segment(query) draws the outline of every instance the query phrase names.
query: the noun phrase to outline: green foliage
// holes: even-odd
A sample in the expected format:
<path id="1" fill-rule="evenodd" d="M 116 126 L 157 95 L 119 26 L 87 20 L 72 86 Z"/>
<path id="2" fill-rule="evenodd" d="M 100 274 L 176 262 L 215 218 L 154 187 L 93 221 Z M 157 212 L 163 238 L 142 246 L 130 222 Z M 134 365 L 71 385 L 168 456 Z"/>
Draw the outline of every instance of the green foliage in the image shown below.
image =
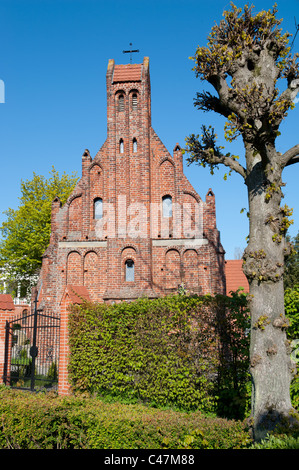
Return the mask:
<path id="1" fill-rule="evenodd" d="M 248 325 L 249 320 L 245 294 L 236 293 L 233 297 L 217 296 L 195 296 L 177 295 L 154 300 L 140 299 L 136 302 L 115 304 L 110 306 L 103 304 L 87 304 L 71 307 L 69 327 L 71 332 L 69 342 L 71 351 L 69 371 L 74 390 L 85 391 L 103 396 L 115 397 L 133 401 L 139 401 L 160 407 L 174 407 L 184 410 L 200 409 L 206 412 L 218 412 L 222 415 L 244 415 L 246 395 L 244 395 L 245 385 L 248 381 L 248 351 L 249 339 L 242 332 Z"/>
<path id="2" fill-rule="evenodd" d="M 299 233 L 292 239 L 288 236 L 286 237 L 287 241 L 291 243 L 293 248 L 291 254 L 287 257 L 285 261 L 284 284 L 285 288 L 294 288 L 295 284 L 299 284 Z"/>
<path id="3" fill-rule="evenodd" d="M 246 448 L 252 444 L 245 423 L 216 418 L 208 418 L 199 412 L 190 413 L 167 410 L 159 410 L 141 405 L 126 405 L 118 403 L 108 404 L 96 398 L 90 398 L 85 396 L 69 397 L 58 397 L 51 393 L 30 394 L 0 386 L 0 449 L 182 449 L 227 449 Z"/>
<path id="4" fill-rule="evenodd" d="M 230 92 L 234 90 L 230 98 L 236 98 L 238 106 L 227 109 L 217 99 L 209 93 L 198 93 L 194 105 L 205 111 L 212 110 L 221 114 L 228 118 L 225 128 L 225 137 L 230 142 L 240 135 L 251 134 L 254 124 L 254 119 L 261 116 L 261 110 L 267 114 L 268 121 L 273 124 L 277 118 L 281 119 L 286 116 L 288 109 L 294 107 L 293 100 L 282 96 L 278 97 L 278 88 L 274 88 L 270 96 L 265 99 L 265 87 L 260 80 L 262 73 L 262 65 L 259 60 L 260 50 L 266 50 L 271 55 L 277 78 L 293 78 L 298 72 L 297 55 L 292 59 L 289 55 L 290 49 L 288 45 L 290 33 L 282 34 L 282 30 L 278 27 L 282 21 L 276 18 L 277 10 L 276 4 L 270 11 L 262 11 L 254 15 L 252 6 L 245 5 L 243 11 L 231 2 L 231 10 L 223 13 L 224 19 L 213 26 L 209 36 L 207 47 L 198 47 L 193 58 L 195 64 L 194 69 L 196 76 L 209 82 L 219 91 L 219 81 L 232 76 Z M 246 64 L 252 76 L 252 81 L 246 80 L 239 82 L 238 68 L 241 63 L 242 68 Z M 280 134 L 275 128 L 275 136 Z"/>
<path id="5" fill-rule="evenodd" d="M 293 379 L 293 380 L 290 387 L 290 394 L 292 405 L 294 408 L 295 409 L 299 412 L 299 376 L 298 371 L 297 369 L 297 373 Z M 298 363 L 297 366 L 298 368 Z"/>
<path id="6" fill-rule="evenodd" d="M 265 142 L 273 144 L 280 133 L 278 129 L 282 121 L 287 115 L 289 109 L 293 109 L 297 85 L 293 83 L 299 76 L 298 54 L 290 55 L 289 33 L 282 34 L 281 24 L 282 20 L 276 17 L 278 10 L 276 4 L 271 10 L 254 13 L 254 6 L 244 5 L 244 9 L 238 8 L 231 2 L 231 9 L 223 12 L 223 19 L 212 27 L 207 46 L 198 46 L 193 57 L 195 76 L 211 84 L 216 92 L 215 96 L 206 91 L 198 93 L 194 101 L 194 106 L 205 112 L 212 111 L 224 116 L 227 120 L 224 126 L 224 137 L 230 143 L 239 136 L 259 154 Z M 234 155 L 222 152 L 223 147 L 217 146 L 214 130 L 203 126 L 201 136 L 192 134 L 186 138 L 186 150 L 190 155 L 187 161 L 190 164 L 194 162 L 204 166 L 208 165 L 212 173 L 221 163 L 238 173 L 245 179 L 248 176 L 245 169 L 237 162 Z M 286 79 L 289 89 L 279 95 L 278 79 Z M 251 168 L 249 160 L 246 167 Z"/>
<path id="7" fill-rule="evenodd" d="M 41 265 L 41 259 L 43 254 L 49 243 L 51 227 L 51 205 L 54 198 L 58 195 L 63 205 L 75 186 L 77 179 L 75 173 L 70 176 L 64 173 L 61 178 L 53 166 L 49 179 L 34 173 L 32 180 L 26 180 L 21 182 L 21 191 L 20 204 L 17 210 L 9 208 L 5 213 L 7 217 L 0 228 L 2 235 L 2 239 L 0 245 L 0 265 L 5 268 L 6 273 L 11 279 L 24 278 L 28 279 L 37 272 Z"/>
<path id="8" fill-rule="evenodd" d="M 290 325 L 287 331 L 289 339 L 294 340 L 299 339 L 299 284 L 295 285 L 294 284 L 294 288 L 287 288 L 285 291 L 284 301 L 285 307 L 285 311 L 286 315 L 290 322 Z"/>
<path id="9" fill-rule="evenodd" d="M 278 27 L 282 21 L 276 18 L 277 9 L 276 5 L 272 10 L 266 11 L 262 11 L 254 15 L 252 14 L 253 6 L 245 5 L 243 13 L 241 8 L 237 8 L 231 1 L 231 10 L 223 12 L 224 19 L 218 24 L 214 25 L 208 38 L 208 43 L 207 47 L 198 47 L 194 59 L 196 63 L 194 69 L 197 75 L 203 80 L 211 80 L 211 77 L 224 74 L 232 75 L 234 62 L 240 59 L 245 50 L 256 50 L 263 47 L 269 41 L 275 43 L 276 48 L 272 50 L 273 57 L 282 70 L 286 65 L 285 59 L 289 52 L 288 45 L 288 39 L 291 35 L 287 33 L 283 35 Z"/>
<path id="10" fill-rule="evenodd" d="M 58 380 L 58 371 L 56 362 L 52 362 L 50 366 L 47 374 L 47 378 L 53 380 Z"/>
<path id="11" fill-rule="evenodd" d="M 293 288 L 287 288 L 285 291 L 284 301 L 285 307 L 285 314 L 288 319 L 290 324 L 287 330 L 287 335 L 288 339 L 291 343 L 292 353 L 292 358 L 297 364 L 297 368 L 298 370 L 299 355 L 299 284 L 295 284 Z M 297 372 L 291 384 L 290 389 L 290 393 L 293 407 L 299 411 L 299 375 L 297 369 Z"/>
<path id="12" fill-rule="evenodd" d="M 258 443 L 252 445 L 251 449 L 299 449 L 299 435 L 297 432 L 294 436 L 282 435 L 277 436 L 273 435 L 268 435 L 267 438 Z"/>
<path id="13" fill-rule="evenodd" d="M 236 292 L 231 292 L 231 297 L 223 297 L 221 305 L 218 305 L 219 312 L 217 316 L 219 324 L 220 341 L 219 356 L 218 391 L 217 411 L 218 415 L 236 419 L 242 419 L 250 413 L 251 380 L 249 373 L 249 355 L 250 333 L 250 320 L 247 296 L 241 289 Z M 225 315 L 223 315 L 223 308 L 225 305 Z"/>

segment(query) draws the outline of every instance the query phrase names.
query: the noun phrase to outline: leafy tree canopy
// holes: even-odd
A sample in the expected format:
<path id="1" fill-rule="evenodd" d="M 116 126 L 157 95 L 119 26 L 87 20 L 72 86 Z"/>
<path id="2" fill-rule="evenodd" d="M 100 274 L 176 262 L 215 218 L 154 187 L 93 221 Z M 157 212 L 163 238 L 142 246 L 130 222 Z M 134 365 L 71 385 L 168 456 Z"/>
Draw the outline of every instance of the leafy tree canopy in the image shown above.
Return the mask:
<path id="1" fill-rule="evenodd" d="M 57 195 L 60 199 L 62 204 L 65 203 L 68 197 L 74 188 L 78 179 L 74 172 L 70 176 L 64 173 L 60 176 L 53 166 L 49 178 L 33 173 L 33 178 L 30 180 L 21 181 L 21 191 L 20 204 L 18 209 L 9 208 L 5 213 L 8 219 L 3 222 L 0 228 L 2 236 L 0 243 L 0 265 L 4 270 L 7 277 L 15 280 L 19 279 L 26 280 L 37 274 L 41 264 L 43 254 L 49 243 L 51 228 L 51 205 L 53 200 Z"/>

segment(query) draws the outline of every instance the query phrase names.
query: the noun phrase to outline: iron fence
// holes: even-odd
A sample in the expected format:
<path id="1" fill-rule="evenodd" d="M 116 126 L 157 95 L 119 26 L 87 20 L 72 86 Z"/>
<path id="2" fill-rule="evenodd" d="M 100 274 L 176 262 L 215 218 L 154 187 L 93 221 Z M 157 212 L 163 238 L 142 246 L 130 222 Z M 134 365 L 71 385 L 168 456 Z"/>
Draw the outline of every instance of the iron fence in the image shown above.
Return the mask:
<path id="1" fill-rule="evenodd" d="M 4 367 L 4 383 L 13 387 L 35 391 L 41 389 L 55 389 L 58 385 L 59 340 L 60 318 L 51 313 L 37 308 L 35 303 L 35 307 L 34 312 L 29 313 L 25 311 L 21 316 L 12 318 L 6 322 L 5 356 Z"/>

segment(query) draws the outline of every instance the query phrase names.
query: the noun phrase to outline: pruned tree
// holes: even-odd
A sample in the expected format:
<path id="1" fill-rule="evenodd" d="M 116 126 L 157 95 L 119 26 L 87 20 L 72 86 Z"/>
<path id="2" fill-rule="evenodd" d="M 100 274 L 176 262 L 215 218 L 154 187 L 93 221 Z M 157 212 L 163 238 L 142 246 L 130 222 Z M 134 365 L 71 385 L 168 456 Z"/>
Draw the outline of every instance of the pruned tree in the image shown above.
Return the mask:
<path id="1" fill-rule="evenodd" d="M 195 162 L 208 167 L 212 170 L 222 164 L 242 177 L 247 187 L 249 204 L 249 241 L 243 256 L 243 269 L 250 286 L 251 333 L 250 368 L 253 386 L 252 412 L 254 435 L 257 441 L 279 423 L 286 420 L 290 423 L 297 419 L 292 408 L 289 390 L 296 369 L 290 358 L 290 353 L 286 337 L 287 320 L 284 313 L 284 289 L 283 285 L 284 259 L 290 250 L 285 236 L 290 223 L 289 217 L 292 212 L 287 206 L 281 207 L 282 189 L 282 174 L 284 167 L 299 162 L 299 143 L 282 154 L 274 148 L 280 125 L 290 109 L 294 108 L 294 100 L 299 90 L 299 77 L 298 54 L 291 55 L 288 45 L 290 34 L 283 34 L 279 26 L 282 20 L 276 19 L 277 7 L 254 14 L 252 5 L 239 9 L 231 3 L 231 9 L 224 12 L 224 19 L 213 27 L 209 36 L 207 47 L 198 47 L 194 57 L 196 76 L 212 85 L 217 94 L 206 92 L 196 94 L 195 105 L 200 110 L 217 112 L 227 119 L 224 128 L 226 140 L 230 142 L 240 135 L 243 140 L 245 151 L 245 165 L 240 164 L 238 157 L 224 152 L 224 148 L 217 145 L 215 132 L 212 127 L 203 126 L 201 135 L 190 135 L 187 139 L 188 164 Z M 283 92 L 278 89 L 278 80 L 287 83 Z"/>

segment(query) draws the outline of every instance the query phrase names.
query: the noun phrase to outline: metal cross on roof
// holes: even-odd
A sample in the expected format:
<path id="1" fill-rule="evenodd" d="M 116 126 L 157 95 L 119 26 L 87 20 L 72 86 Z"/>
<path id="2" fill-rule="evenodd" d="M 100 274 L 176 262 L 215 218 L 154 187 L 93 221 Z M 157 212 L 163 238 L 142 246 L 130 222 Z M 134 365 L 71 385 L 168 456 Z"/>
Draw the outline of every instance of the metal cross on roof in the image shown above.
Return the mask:
<path id="1" fill-rule="evenodd" d="M 134 50 L 132 48 L 132 43 L 130 43 L 130 50 L 123 50 L 123 53 L 130 53 L 130 63 L 132 63 L 132 53 L 138 53 L 139 51 L 138 49 Z"/>

